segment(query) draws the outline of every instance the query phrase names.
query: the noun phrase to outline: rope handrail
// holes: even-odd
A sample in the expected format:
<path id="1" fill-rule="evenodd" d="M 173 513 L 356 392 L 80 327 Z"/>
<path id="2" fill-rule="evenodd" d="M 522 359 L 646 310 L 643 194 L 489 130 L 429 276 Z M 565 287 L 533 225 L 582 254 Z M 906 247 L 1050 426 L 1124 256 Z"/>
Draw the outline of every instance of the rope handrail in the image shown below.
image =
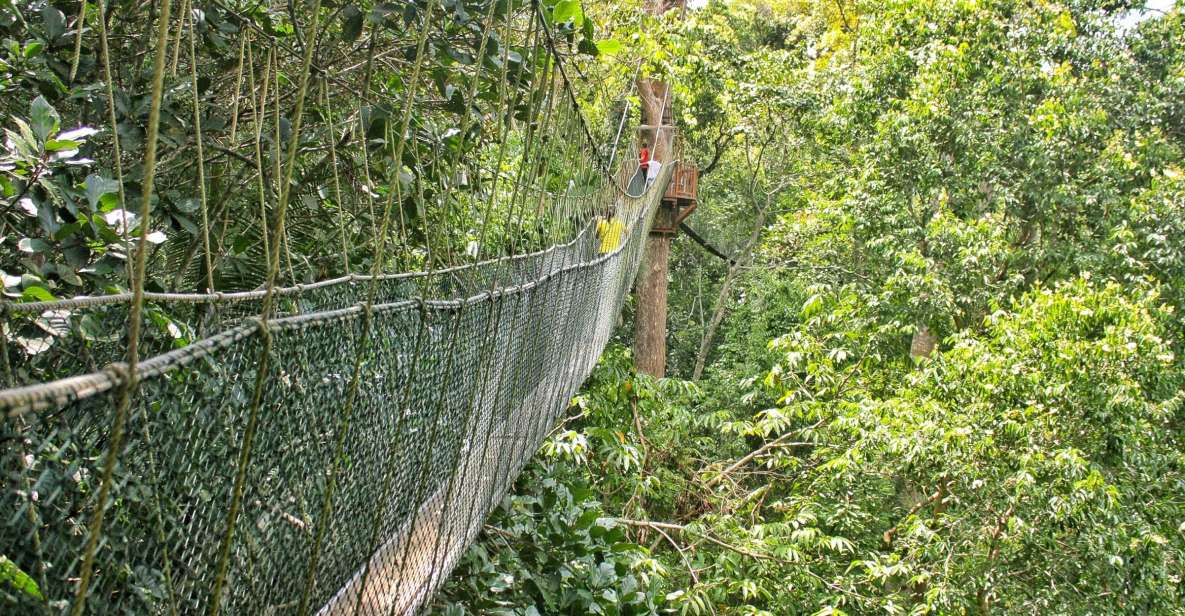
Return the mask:
<path id="1" fill-rule="evenodd" d="M 109 366 L 99 371 L 84 375 L 63 378 L 52 382 L 0 390 L 0 410 L 13 417 L 32 411 L 40 410 L 66 399 L 77 400 L 112 389 L 125 381 L 124 371 Z M 556 271 L 545 273 L 537 279 L 507 287 L 488 289 L 464 298 L 445 300 L 434 300 L 418 297 L 400 301 L 375 304 L 372 309 L 375 313 L 387 313 L 419 305 L 439 309 L 453 309 L 527 291 L 556 276 L 601 264 L 624 250 L 624 243 L 615 249 L 584 262 L 566 266 Z M 183 366 L 210 353 L 259 332 L 258 319 L 249 319 L 247 323 L 213 335 L 181 348 L 141 361 L 137 373 L 140 379 L 159 375 L 174 367 Z M 351 307 L 287 316 L 269 320 L 268 327 L 274 330 L 282 330 L 334 322 L 359 316 L 364 310 L 362 302 Z M 639 232 L 638 227 L 653 214 L 656 204 L 650 203 L 643 214 L 630 221 L 626 233 L 632 235 Z M 673 167 L 668 166 L 662 170 L 651 188 L 664 186 L 669 180 Z M 342 278 L 370 279 L 368 275 L 354 275 Z M 651 195 L 662 195 L 657 189 Z M 556 247 L 541 252 L 550 252 Z"/>
<path id="2" fill-rule="evenodd" d="M 580 241 L 589 230 L 586 226 L 576 237 L 563 244 L 552 245 L 534 252 L 502 256 L 471 263 L 433 270 L 424 270 L 409 272 L 392 272 L 375 275 L 367 274 L 350 274 L 318 281 L 275 288 L 272 293 L 277 296 L 293 295 L 306 291 L 342 285 L 347 283 L 374 280 L 410 280 L 430 276 L 457 273 L 503 263 L 520 261 L 541 256 L 572 245 Z M 47 311 L 121 303 L 132 300 L 132 292 L 123 292 L 109 295 L 86 296 L 31 302 L 16 302 L 9 300 L 0 300 L 2 309 L 14 314 L 35 314 Z M 255 290 L 200 293 L 158 292 L 144 291 L 144 300 L 156 302 L 204 303 L 233 302 L 260 299 L 268 293 L 264 288 Z"/>
<path id="3" fill-rule="evenodd" d="M 563 244 L 553 244 L 533 252 L 504 255 L 475 262 L 435 269 L 404 272 L 392 272 L 375 275 L 354 273 L 317 281 L 277 287 L 272 290 L 273 295 L 280 297 L 296 294 L 306 291 L 371 280 L 411 280 L 431 276 L 459 273 L 500 263 L 515 262 L 535 258 L 579 242 L 590 229 L 586 226 L 574 237 Z M 51 300 L 24 302 L 0 298 L 0 311 L 6 311 L 10 314 L 37 314 L 50 311 L 124 303 L 133 300 L 133 292 L 122 292 L 105 295 L 81 296 Z M 266 289 L 236 291 L 217 291 L 202 293 L 143 291 L 143 300 L 153 302 L 170 302 L 199 304 L 244 301 L 262 299 L 267 293 Z M 628 193 L 627 189 L 618 188 L 622 195 L 634 198 L 641 196 Z M 575 196 L 581 200 L 594 198 L 595 194 Z M 555 193 L 539 191 L 547 196 L 559 196 Z M 617 185 L 615 175 L 612 183 Z"/>
<path id="4" fill-rule="evenodd" d="M 195 474 L 193 464 L 235 453 L 235 430 L 247 409 L 240 392 L 255 378 L 256 352 L 268 337 L 276 347 L 264 386 L 253 464 L 242 481 L 239 539 L 227 544 L 226 575 L 249 570 L 265 585 L 254 590 L 230 588 L 219 602 L 225 612 L 259 613 L 303 595 L 320 616 L 346 616 L 363 604 L 370 613 L 413 615 L 440 584 L 595 363 L 608 338 L 637 269 L 662 191 L 673 171 L 668 166 L 645 199 L 627 204 L 624 241 L 602 253 L 590 238 L 536 277 L 515 285 L 488 289 L 461 299 L 431 300 L 420 297 L 275 318 L 253 319 L 184 347 L 140 361 L 133 374 L 120 363 L 83 376 L 0 392 L 0 415 L 5 423 L 27 425 L 22 438 L 38 448 L 71 434 L 80 445 L 103 433 L 103 407 L 129 378 L 138 380 L 141 392 L 128 417 L 128 448 L 148 455 L 123 456 L 111 486 L 123 515 L 111 517 L 109 542 L 133 541 L 96 551 L 94 591 L 135 611 L 160 611 L 160 602 L 126 588 L 135 579 L 108 575 L 119 564 L 138 570 L 175 560 L 166 595 L 184 602 L 186 613 L 207 605 L 218 536 L 227 518 L 209 499 L 227 499 L 230 475 L 217 467 Z M 313 500 L 326 493 L 321 474 L 337 457 L 316 446 L 334 441 L 333 416 L 322 411 L 339 396 L 345 381 L 337 355 L 356 353 L 350 336 L 368 314 L 375 315 L 374 347 L 383 360 L 363 364 L 366 382 L 356 414 L 358 440 L 339 441 L 352 464 L 340 468 L 340 495 L 318 518 L 291 509 L 296 494 Z M 67 571 L 80 538 L 72 530 L 73 512 L 94 510 L 89 493 L 69 491 L 43 503 L 34 521 L 55 570 Z M 323 545 L 325 564 L 314 568 L 310 582 L 298 582 L 290 573 L 293 550 L 310 550 L 310 525 L 318 520 L 336 539 Z M 371 544 L 356 544 L 347 525 L 369 517 L 378 502 L 388 511 Z M 30 527 L 20 520 L 0 529 L 0 550 L 19 555 Z M 8 473 L 47 473 L 11 450 L 0 453 L 0 468 Z M 139 525 L 137 493 L 148 494 L 159 531 Z M 56 600 L 70 584 L 52 576 L 42 592 Z M 18 506 L 22 492 L 0 490 L 0 507 Z M 157 473 L 179 474 L 185 480 L 176 486 L 155 483 Z M 380 475 L 387 488 L 377 500 L 372 491 Z M 504 332 L 496 337 L 482 336 L 492 327 Z M 422 456 L 409 450 L 427 442 Z M 82 473 L 95 472 L 84 460 Z M 318 344 L 331 354 L 315 354 Z M 74 459 L 71 445 L 63 460 Z"/>
<path id="5" fill-rule="evenodd" d="M 375 280 L 412 280 L 425 277 L 459 273 L 505 263 L 511 263 L 539 257 L 572 246 L 581 241 L 592 230 L 587 224 L 574 238 L 562 244 L 555 244 L 533 252 L 501 256 L 480 261 L 433 270 L 423 270 L 408 272 L 392 272 L 375 275 L 367 274 L 349 274 L 333 278 L 275 288 L 272 292 L 274 296 L 284 296 L 356 282 Z M 50 311 L 123 303 L 131 300 L 133 295 L 130 291 L 105 295 L 85 296 L 29 302 L 19 302 L 0 298 L 0 311 L 6 311 L 11 314 L 38 314 Z M 158 292 L 144 291 L 144 301 L 190 303 L 198 304 L 243 301 L 260 299 L 268 293 L 264 288 L 245 291 L 220 291 L 204 293 Z M 635 198 L 642 195 L 625 194 Z"/>

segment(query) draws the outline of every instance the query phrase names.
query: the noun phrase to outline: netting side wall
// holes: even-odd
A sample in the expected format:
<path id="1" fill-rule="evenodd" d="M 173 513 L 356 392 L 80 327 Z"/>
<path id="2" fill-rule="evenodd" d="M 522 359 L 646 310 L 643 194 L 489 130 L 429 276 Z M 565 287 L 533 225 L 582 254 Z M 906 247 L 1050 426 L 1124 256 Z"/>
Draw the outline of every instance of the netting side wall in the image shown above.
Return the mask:
<path id="1" fill-rule="evenodd" d="M 586 376 L 607 341 L 640 260 L 658 191 L 623 205 L 630 228 L 622 248 L 598 257 L 594 237 L 586 236 L 566 249 L 512 262 L 496 275 L 527 283 L 494 288 L 465 300 L 435 301 L 418 298 L 376 305 L 364 345 L 366 312 L 360 306 L 287 317 L 262 324 L 251 319 L 213 338 L 141 363 L 141 385 L 130 410 L 85 603 L 87 613 L 200 613 L 216 605 L 228 614 L 413 614 L 443 581 Z M 118 387 L 104 387 L 98 378 L 96 388 L 47 393 L 30 407 L 28 396 L 0 398 L 5 418 L 0 436 L 1 511 L 0 552 L 38 582 L 44 601 L 3 588 L 0 607 L 13 613 L 65 613 L 72 609 L 114 418 Z M 252 404 L 257 380 L 262 379 L 260 404 Z M 361 384 L 350 398 L 354 378 Z"/>
<path id="2" fill-rule="evenodd" d="M 50 334 L 51 345 L 33 354 L 14 345 L 9 350 L 17 385 L 32 384 L 76 374 L 99 371 L 109 364 L 124 360 L 127 344 L 125 325 L 128 318 L 130 294 L 10 305 L 10 327 Z M 514 287 L 534 280 L 546 272 L 558 270 L 557 263 L 576 264 L 595 234 L 595 223 L 585 223 L 570 241 L 544 250 L 450 268 L 415 273 L 380 275 L 374 286 L 374 303 L 390 303 L 417 297 L 434 300 L 452 300 L 470 297 L 498 286 Z M 183 346 L 211 332 L 217 332 L 236 325 L 246 319 L 258 317 L 262 307 L 263 291 L 243 293 L 207 294 L 150 294 L 145 304 L 146 324 L 139 341 L 143 356 L 159 355 Z M 318 283 L 285 288 L 276 299 L 275 316 L 290 316 L 340 309 L 366 302 L 371 292 L 370 276 L 355 276 Z"/>

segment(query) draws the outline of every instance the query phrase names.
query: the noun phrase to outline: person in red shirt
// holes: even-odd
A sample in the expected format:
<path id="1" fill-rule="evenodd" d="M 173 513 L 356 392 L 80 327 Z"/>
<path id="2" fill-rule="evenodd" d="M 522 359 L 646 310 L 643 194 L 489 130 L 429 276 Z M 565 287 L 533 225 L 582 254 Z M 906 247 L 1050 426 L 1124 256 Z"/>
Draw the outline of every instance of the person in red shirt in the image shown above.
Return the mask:
<path id="1" fill-rule="evenodd" d="M 630 181 L 627 193 L 636 197 L 641 195 L 645 187 L 645 180 L 651 161 L 650 152 L 647 146 L 643 144 L 639 151 L 639 167 L 633 175 Z"/>

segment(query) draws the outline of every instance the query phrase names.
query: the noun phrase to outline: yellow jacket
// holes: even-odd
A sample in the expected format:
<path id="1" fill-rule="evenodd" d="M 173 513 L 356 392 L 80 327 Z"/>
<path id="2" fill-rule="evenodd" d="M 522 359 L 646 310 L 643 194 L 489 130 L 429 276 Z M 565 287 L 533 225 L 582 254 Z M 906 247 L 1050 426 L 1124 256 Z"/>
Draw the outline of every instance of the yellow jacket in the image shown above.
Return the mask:
<path id="1" fill-rule="evenodd" d="M 621 243 L 625 231 L 625 227 L 621 220 L 613 216 L 612 218 L 599 220 L 597 224 L 597 234 L 600 240 L 599 251 L 602 254 L 614 251 Z"/>

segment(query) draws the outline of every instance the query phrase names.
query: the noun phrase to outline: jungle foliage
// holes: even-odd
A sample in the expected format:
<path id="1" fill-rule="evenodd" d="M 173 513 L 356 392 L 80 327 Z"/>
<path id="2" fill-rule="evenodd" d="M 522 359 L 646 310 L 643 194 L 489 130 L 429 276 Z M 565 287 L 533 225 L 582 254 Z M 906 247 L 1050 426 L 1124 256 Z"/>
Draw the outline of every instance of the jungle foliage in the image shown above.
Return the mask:
<path id="1" fill-rule="evenodd" d="M 609 140 L 624 105 L 615 96 L 638 74 L 669 81 L 684 154 L 704 170 L 693 228 L 734 259 L 725 263 L 680 238 L 672 256 L 669 380 L 635 375 L 627 349 L 611 351 L 433 605 L 435 614 L 1185 614 L 1185 365 L 1185 105 L 1185 7 L 1145 12 L 1141 0 L 713 0 L 700 9 L 639 18 L 639 3 L 542 1 L 595 135 Z M 547 242 L 506 218 L 482 219 L 476 205 L 484 181 L 519 168 L 495 164 L 498 125 L 536 122 L 549 50 L 517 23 L 497 21 L 525 3 L 443 0 L 407 147 L 394 161 L 394 119 L 429 2 L 321 2 L 324 36 L 312 55 L 316 83 L 297 153 L 281 283 L 309 282 L 371 267 L 376 199 L 395 193 L 407 226 L 383 270 L 454 264 Z M 0 270 L 7 300 L 34 301 L 127 289 L 128 237 L 135 234 L 151 76 L 151 30 L 159 2 L 0 0 Z M 265 223 L 273 214 L 295 113 L 290 105 L 308 26 L 305 4 L 191 0 L 173 16 L 146 287 L 160 292 L 258 288 L 267 273 Z M 4 322 L 5 357 L 32 358 L 65 334 L 50 323 Z M 0 593 L 40 599 L 36 579 L 0 553 Z M 549 188 L 579 187 L 587 178 L 556 154 L 535 170 Z M 150 325 L 180 346 L 196 334 L 166 312 L 148 312 Z M 100 324 L 81 320 L 69 332 L 90 341 L 101 335 Z M 206 183 L 193 173 L 201 143 Z M 499 30 L 487 33 L 478 17 L 489 12 Z M 255 98 L 263 81 L 271 77 L 272 98 Z M 507 147 L 524 155 L 525 141 L 511 134 Z"/>
<path id="2" fill-rule="evenodd" d="M 391 272 L 452 266 L 548 246 L 568 220 L 538 204 L 528 210 L 526 192 L 511 189 L 521 177 L 554 194 L 588 198 L 610 156 L 618 124 L 609 120 L 611 106 L 621 107 L 633 66 L 604 24 L 629 7 L 584 7 L 575 0 L 497 0 L 374 2 L 273 3 L 175 0 L 167 30 L 155 189 L 146 210 L 141 203 L 154 67 L 154 38 L 161 2 L 6 0 L 0 3 L 0 202 L 0 276 L 6 301 L 31 302 L 129 291 L 133 247 L 142 231 L 148 244 L 144 289 L 157 292 L 228 292 L 263 288 L 268 274 L 268 236 L 276 232 L 279 203 L 286 190 L 278 285 L 305 284 L 372 270 Z M 3 330 L 15 383 L 23 384 L 77 374 L 77 369 L 30 367 L 63 348 L 106 343 L 120 319 L 93 312 L 9 319 Z M 190 316 L 150 306 L 148 332 L 160 350 L 183 346 L 203 335 Z M 548 113 L 569 100 L 579 98 L 589 140 L 540 137 L 544 131 L 575 138 L 574 111 Z M 386 230 L 393 247 L 380 264 L 374 262 L 384 212 L 393 210 L 397 223 Z M 304 51 L 310 51 L 308 103 L 298 109 Z M 553 55 L 566 62 L 572 81 L 558 74 Z M 405 100 L 414 100 L 404 135 L 401 125 Z M 89 360 L 86 369 L 100 370 L 103 361 Z M 552 35 L 539 34 L 544 19 Z M 577 77 L 595 70 L 596 80 Z"/>
<path id="3" fill-rule="evenodd" d="M 648 67 L 676 87 L 676 112 L 686 150 L 702 169 L 701 205 L 689 224 L 735 260 L 733 266 L 680 239 L 671 258 L 671 378 L 656 382 L 632 372 L 627 350 L 609 355 L 538 457 L 534 473 L 489 523 L 486 538 L 458 571 L 458 580 L 438 602 L 439 613 L 922 614 L 1184 614 L 1185 606 L 1185 409 L 1182 405 L 1185 176 L 1185 7 L 1145 11 L 1140 1 L 901 0 L 833 2 L 734 0 L 644 23 L 638 36 L 665 50 Z M 494 578 L 493 553 L 524 588 L 534 559 L 580 563 L 595 546 L 574 530 L 574 544 L 499 539 L 511 528 L 524 529 L 514 498 L 531 498 L 550 482 L 591 488 L 589 504 L 607 524 L 627 527 L 629 558 L 599 560 L 646 572 L 655 606 L 577 607 L 556 601 L 586 581 L 525 593 L 475 581 Z M 556 511 L 538 511 L 530 520 L 541 526 Z"/>

